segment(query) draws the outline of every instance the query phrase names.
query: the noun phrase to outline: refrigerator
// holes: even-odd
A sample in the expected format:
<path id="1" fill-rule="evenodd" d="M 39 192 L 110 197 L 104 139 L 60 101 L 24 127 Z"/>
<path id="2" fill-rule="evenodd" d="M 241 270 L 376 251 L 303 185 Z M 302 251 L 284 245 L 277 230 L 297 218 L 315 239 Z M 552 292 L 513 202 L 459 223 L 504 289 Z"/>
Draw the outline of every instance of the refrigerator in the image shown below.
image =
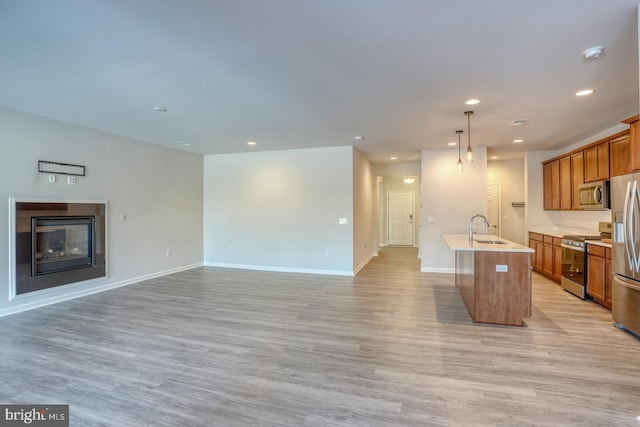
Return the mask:
<path id="1" fill-rule="evenodd" d="M 612 298 L 612 315 L 615 326 L 626 330 L 640 337 L 640 172 L 628 175 L 613 177 L 611 181 L 612 246 L 612 262 L 611 266 L 613 273 Z"/>

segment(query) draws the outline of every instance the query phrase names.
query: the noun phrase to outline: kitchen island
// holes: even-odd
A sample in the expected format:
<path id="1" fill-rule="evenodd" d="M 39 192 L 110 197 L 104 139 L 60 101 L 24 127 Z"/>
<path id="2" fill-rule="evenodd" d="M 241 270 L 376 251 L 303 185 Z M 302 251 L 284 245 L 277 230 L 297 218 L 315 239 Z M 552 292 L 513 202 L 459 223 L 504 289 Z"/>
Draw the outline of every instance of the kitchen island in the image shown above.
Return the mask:
<path id="1" fill-rule="evenodd" d="M 531 256 L 534 249 L 491 235 L 477 235 L 470 241 L 467 235 L 447 234 L 442 236 L 450 249 L 455 251 L 455 283 L 458 288 L 472 320 L 476 323 L 482 323 L 517 326 L 523 326 L 523 318 L 531 317 Z"/>

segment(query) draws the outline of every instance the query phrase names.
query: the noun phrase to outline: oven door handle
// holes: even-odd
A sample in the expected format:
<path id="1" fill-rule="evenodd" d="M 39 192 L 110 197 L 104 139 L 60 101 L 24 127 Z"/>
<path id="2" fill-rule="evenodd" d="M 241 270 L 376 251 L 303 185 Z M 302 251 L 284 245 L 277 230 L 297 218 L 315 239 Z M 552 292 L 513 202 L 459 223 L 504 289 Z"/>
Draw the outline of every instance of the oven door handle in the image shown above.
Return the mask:
<path id="1" fill-rule="evenodd" d="M 577 246 L 568 245 L 570 244 L 561 243 L 561 247 L 567 249 L 576 250 L 574 251 L 583 252 L 584 250 L 585 249 Z"/>

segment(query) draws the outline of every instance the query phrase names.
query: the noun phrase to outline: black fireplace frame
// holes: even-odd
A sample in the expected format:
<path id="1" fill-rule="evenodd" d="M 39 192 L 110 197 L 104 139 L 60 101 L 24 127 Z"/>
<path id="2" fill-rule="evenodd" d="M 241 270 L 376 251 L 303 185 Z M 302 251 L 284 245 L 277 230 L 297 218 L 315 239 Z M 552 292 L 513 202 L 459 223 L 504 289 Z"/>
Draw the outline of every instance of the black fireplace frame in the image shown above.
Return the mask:
<path id="1" fill-rule="evenodd" d="M 31 260 L 32 266 L 32 276 L 42 275 L 82 268 L 86 268 L 95 265 L 94 258 L 95 249 L 94 245 L 95 237 L 95 216 L 70 216 L 40 217 L 36 216 L 31 218 L 32 252 Z M 44 248 L 39 247 L 39 242 L 38 238 L 43 232 L 38 231 L 38 227 L 60 227 L 77 226 L 75 225 L 87 226 L 87 255 L 78 257 L 68 257 L 60 256 L 61 260 L 54 258 L 44 262 L 44 256 L 38 257 L 38 253 L 42 252 Z"/>

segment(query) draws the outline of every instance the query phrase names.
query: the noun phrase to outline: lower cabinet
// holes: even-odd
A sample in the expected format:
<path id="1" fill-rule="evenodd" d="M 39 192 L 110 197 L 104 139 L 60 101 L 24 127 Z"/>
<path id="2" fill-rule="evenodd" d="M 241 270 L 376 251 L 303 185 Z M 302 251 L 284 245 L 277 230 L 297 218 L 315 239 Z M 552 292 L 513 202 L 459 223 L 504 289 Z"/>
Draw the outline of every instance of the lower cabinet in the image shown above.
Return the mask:
<path id="1" fill-rule="evenodd" d="M 599 245 L 587 244 L 587 294 L 591 296 L 595 302 L 611 310 L 611 303 L 612 283 L 613 279 L 611 267 L 611 249 Z"/>
<path id="2" fill-rule="evenodd" d="M 543 275 L 560 284 L 562 273 L 562 257 L 561 238 L 537 233 L 529 232 L 529 245 L 535 252 L 532 258 L 532 264 L 533 270 Z"/>

